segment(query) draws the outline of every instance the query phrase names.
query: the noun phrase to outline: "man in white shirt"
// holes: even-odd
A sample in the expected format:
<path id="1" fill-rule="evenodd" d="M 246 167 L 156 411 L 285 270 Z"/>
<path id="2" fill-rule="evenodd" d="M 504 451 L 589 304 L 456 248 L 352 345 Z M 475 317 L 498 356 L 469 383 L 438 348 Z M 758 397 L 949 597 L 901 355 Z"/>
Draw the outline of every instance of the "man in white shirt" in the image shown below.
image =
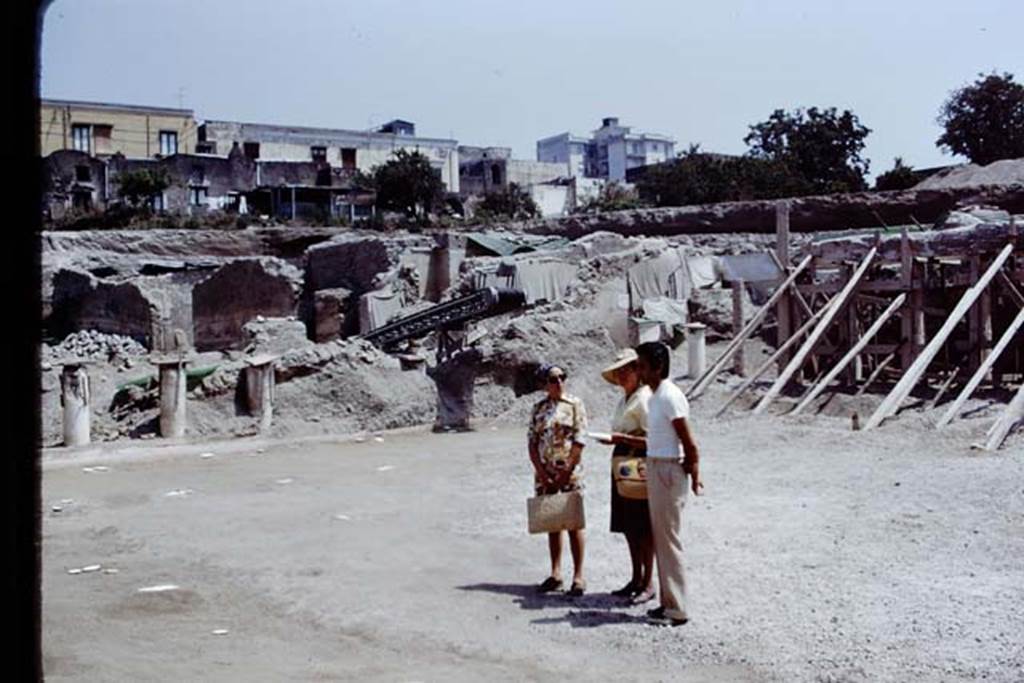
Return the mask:
<path id="1" fill-rule="evenodd" d="M 657 342 L 648 342 L 636 347 L 638 370 L 641 381 L 651 388 L 652 394 L 648 404 L 647 461 L 647 478 L 648 498 L 659 578 L 660 607 L 648 612 L 653 624 L 677 626 L 688 622 L 684 568 L 682 559 L 683 549 L 681 540 L 682 512 L 687 496 L 687 478 L 691 489 L 696 496 L 702 486 L 699 474 L 699 452 L 688 423 L 689 405 L 684 393 L 669 378 L 669 347 Z"/>

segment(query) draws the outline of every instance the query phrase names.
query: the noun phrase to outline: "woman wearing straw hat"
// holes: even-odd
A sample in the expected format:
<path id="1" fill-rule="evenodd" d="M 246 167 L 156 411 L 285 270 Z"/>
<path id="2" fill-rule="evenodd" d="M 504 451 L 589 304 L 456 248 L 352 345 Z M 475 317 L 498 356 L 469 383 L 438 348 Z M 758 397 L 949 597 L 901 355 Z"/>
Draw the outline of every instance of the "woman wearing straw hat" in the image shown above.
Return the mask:
<path id="1" fill-rule="evenodd" d="M 601 442 L 614 445 L 612 456 L 611 509 L 611 532 L 624 534 L 628 544 L 632 566 L 632 576 L 627 584 L 611 594 L 629 599 L 636 604 L 650 601 L 655 595 L 652 584 L 654 551 L 648 504 L 646 498 L 645 468 L 647 417 L 647 405 L 651 395 L 650 388 L 641 383 L 637 370 L 637 352 L 627 348 L 619 352 L 614 362 L 601 373 L 605 380 L 622 388 L 623 393 L 613 415 L 610 438 Z"/>

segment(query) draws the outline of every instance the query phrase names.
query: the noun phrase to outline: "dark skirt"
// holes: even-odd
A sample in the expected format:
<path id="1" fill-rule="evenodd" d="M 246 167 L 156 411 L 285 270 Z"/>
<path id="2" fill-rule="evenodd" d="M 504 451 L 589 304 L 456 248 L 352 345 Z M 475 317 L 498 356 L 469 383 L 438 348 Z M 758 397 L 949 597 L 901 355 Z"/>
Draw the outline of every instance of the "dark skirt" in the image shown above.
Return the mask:
<path id="1" fill-rule="evenodd" d="M 623 498 L 618 492 L 613 477 L 611 481 L 611 487 L 610 508 L 611 512 L 610 529 L 612 533 L 621 533 L 634 536 L 643 536 L 651 534 L 651 527 L 648 501 Z M 613 455 L 630 455 L 629 449 L 616 446 Z"/>

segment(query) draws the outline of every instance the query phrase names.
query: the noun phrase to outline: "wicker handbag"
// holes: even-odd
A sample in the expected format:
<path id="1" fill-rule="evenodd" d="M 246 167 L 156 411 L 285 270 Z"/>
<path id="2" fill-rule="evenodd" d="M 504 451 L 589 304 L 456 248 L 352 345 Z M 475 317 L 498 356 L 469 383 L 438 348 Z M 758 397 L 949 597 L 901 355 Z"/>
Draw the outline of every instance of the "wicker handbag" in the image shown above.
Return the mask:
<path id="1" fill-rule="evenodd" d="M 624 499 L 637 500 L 647 500 L 646 458 L 632 455 L 616 455 L 612 457 L 612 477 L 618 494 Z"/>
<path id="2" fill-rule="evenodd" d="M 563 530 L 585 529 L 585 519 L 583 498 L 581 490 L 544 495 L 539 495 L 528 499 L 527 504 L 529 534 L 561 532 Z"/>

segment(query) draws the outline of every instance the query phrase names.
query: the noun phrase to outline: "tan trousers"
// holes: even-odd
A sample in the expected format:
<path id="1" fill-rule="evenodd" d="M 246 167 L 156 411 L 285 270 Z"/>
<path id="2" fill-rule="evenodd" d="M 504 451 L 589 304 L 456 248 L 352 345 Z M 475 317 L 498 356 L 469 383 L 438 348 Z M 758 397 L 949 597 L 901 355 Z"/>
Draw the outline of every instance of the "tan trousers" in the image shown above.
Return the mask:
<path id="1" fill-rule="evenodd" d="M 688 477 L 679 461 L 647 457 L 647 477 L 648 499 L 658 572 L 660 601 L 667 617 L 675 619 L 688 619 L 686 604 L 686 588 L 683 561 L 683 547 L 681 539 L 682 514 L 688 491 Z"/>

